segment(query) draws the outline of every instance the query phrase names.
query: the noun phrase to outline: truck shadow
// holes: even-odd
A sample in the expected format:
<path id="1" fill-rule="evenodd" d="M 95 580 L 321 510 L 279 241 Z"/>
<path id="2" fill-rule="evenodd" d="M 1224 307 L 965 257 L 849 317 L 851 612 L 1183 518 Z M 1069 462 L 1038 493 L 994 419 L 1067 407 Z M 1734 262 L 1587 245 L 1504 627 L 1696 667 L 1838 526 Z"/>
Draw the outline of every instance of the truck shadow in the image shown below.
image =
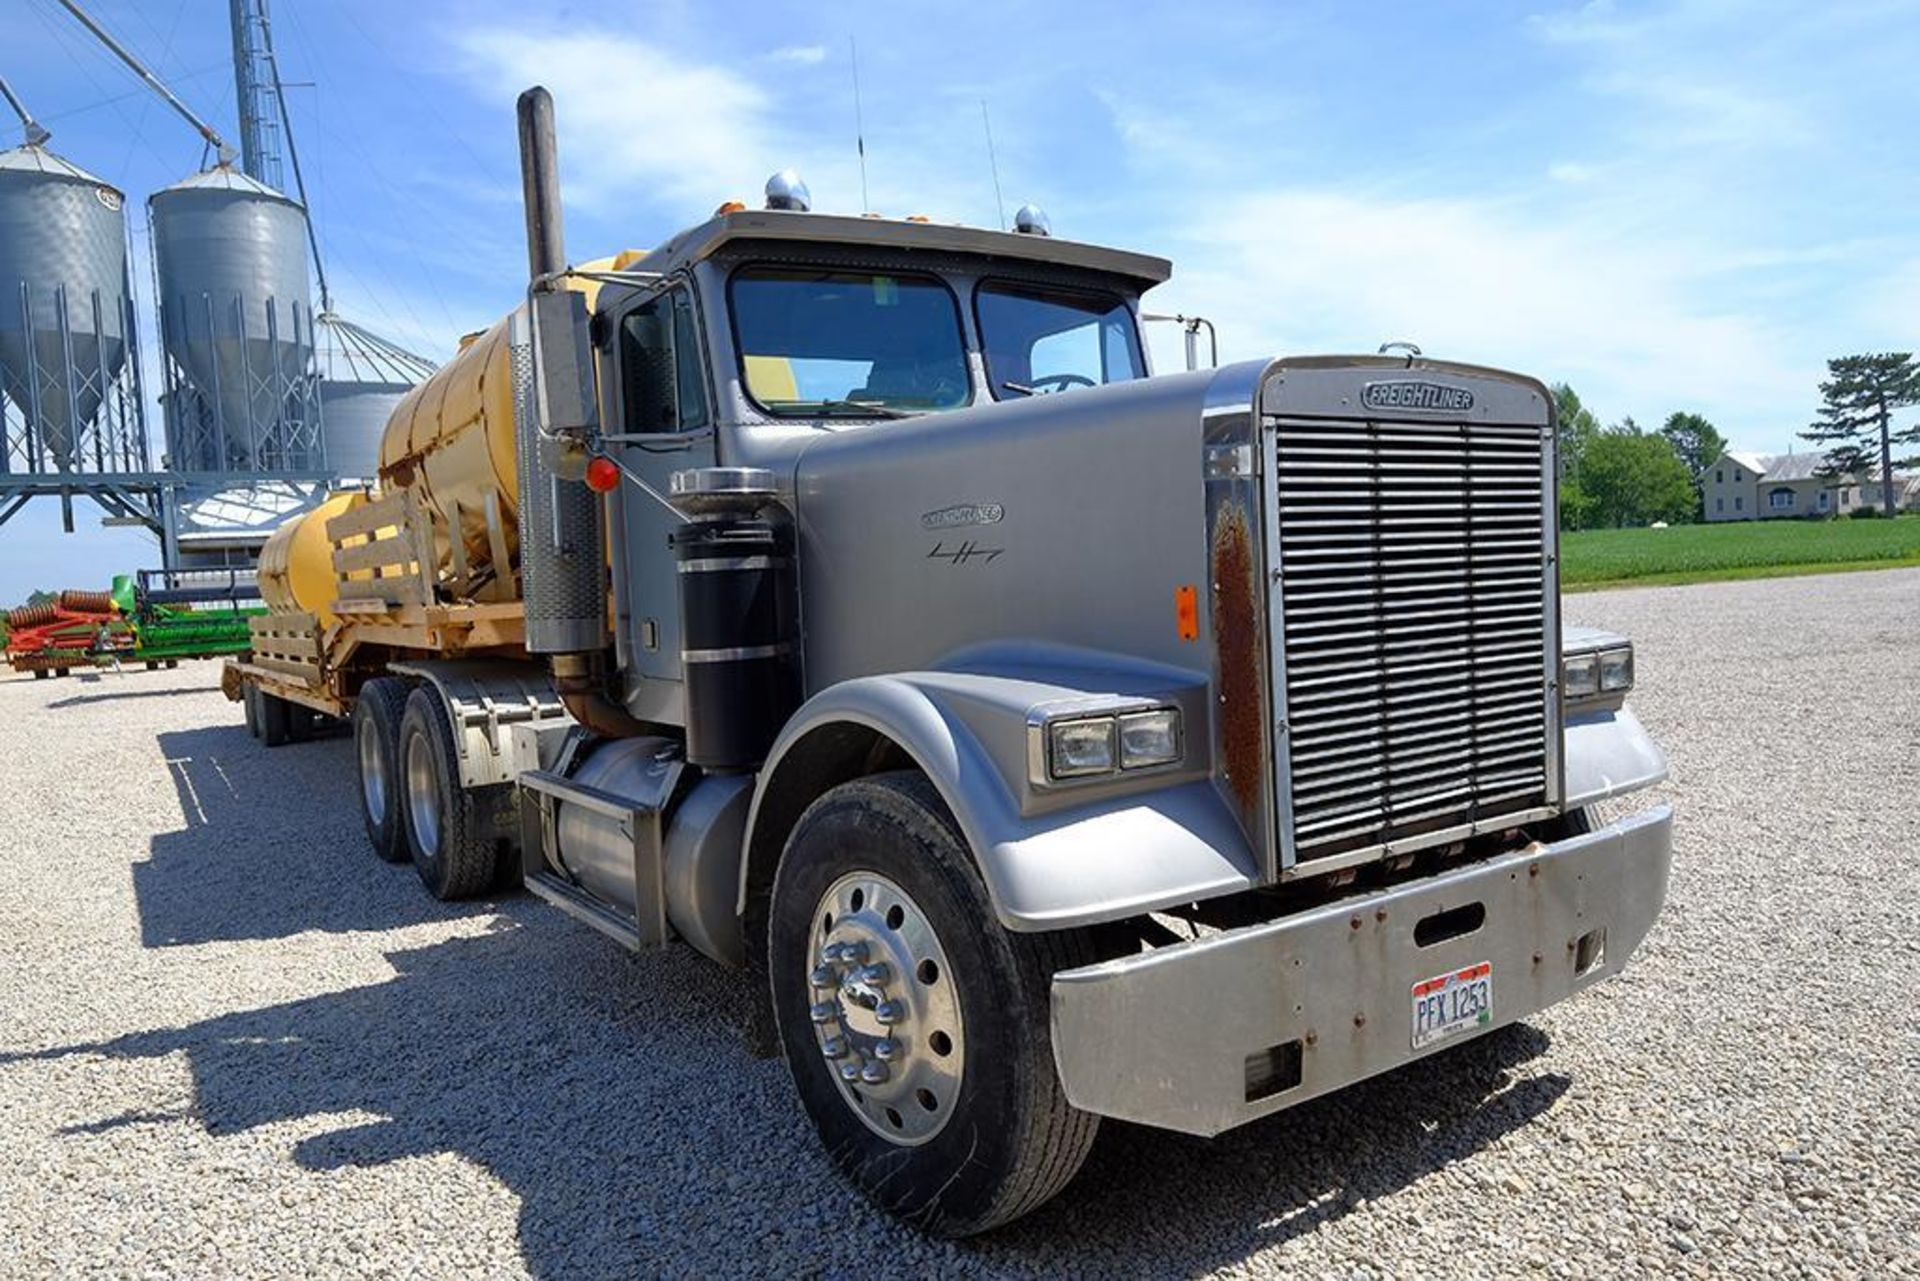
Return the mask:
<path id="1" fill-rule="evenodd" d="M 392 980 L 104 1042 L 0 1058 L 134 1060 L 181 1053 L 191 1069 L 192 1101 L 173 1113 L 138 1107 L 71 1126 L 76 1137 L 147 1124 L 200 1124 L 214 1137 L 343 1112 L 379 1118 L 290 1142 L 293 1160 L 310 1171 L 376 1168 L 413 1156 L 453 1153 L 498 1180 L 519 1199 L 519 1248 L 535 1275 L 869 1273 L 878 1257 L 905 1269 L 1012 1274 L 1130 1271 L 1189 1274 L 1241 1260 L 1426 1177 L 1542 1114 L 1568 1086 L 1563 1076 L 1514 1077 L 1512 1069 L 1544 1049 L 1544 1035 L 1516 1028 L 1206 1143 L 1128 1126 L 1109 1126 L 1082 1176 L 1061 1200 L 1012 1228 L 972 1243 L 927 1242 L 881 1216 L 836 1175 L 797 1106 L 782 1063 L 748 1056 L 741 1035 L 753 995 L 745 981 L 680 948 L 634 958 L 531 900 L 512 900 L 472 935 L 388 955 Z M 393 881 L 365 868 L 345 879 Z M 396 1211 L 397 1233 L 414 1221 Z"/>
<path id="2" fill-rule="evenodd" d="M 218 683 L 212 685 L 176 686 L 155 689 L 123 688 L 111 692 L 70 695 L 47 703 L 48 707 L 54 709 L 131 700 L 185 696 L 202 696 L 219 691 Z"/>
<path id="3" fill-rule="evenodd" d="M 275 939 L 307 931 L 383 930 L 429 920 L 457 918 L 481 910 L 471 904 L 441 905 L 423 893 L 410 868 L 378 866 L 361 830 L 351 741 L 337 736 L 268 750 L 246 732 L 236 705 L 233 723 L 160 734 L 158 739 L 187 826 L 151 838 L 148 861 L 132 865 L 144 947 L 162 947 L 222 940 Z"/>
<path id="4" fill-rule="evenodd" d="M 1548 1049 L 1548 1036 L 1530 1025 L 1518 1024 L 1334 1094 L 1309 1102 L 1209 1140 L 1108 1122 L 1080 1176 L 1062 1197 L 1039 1212 L 968 1248 L 984 1263 L 1050 1271 L 1084 1268 L 1086 1257 L 1129 1260 L 1120 1273 L 1191 1275 L 1234 1264 L 1369 1207 L 1528 1125 L 1552 1108 L 1573 1082 L 1564 1074 L 1515 1072 Z"/>

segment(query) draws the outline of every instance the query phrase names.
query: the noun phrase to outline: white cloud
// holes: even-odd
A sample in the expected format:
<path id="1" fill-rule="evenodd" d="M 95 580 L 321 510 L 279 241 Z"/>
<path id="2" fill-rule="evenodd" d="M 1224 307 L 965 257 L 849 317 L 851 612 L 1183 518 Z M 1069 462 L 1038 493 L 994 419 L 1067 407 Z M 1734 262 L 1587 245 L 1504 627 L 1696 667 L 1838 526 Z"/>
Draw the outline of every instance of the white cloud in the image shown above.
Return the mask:
<path id="1" fill-rule="evenodd" d="M 569 200 L 603 207 L 641 187 L 672 198 L 716 204 L 721 194 L 758 186 L 756 177 L 777 168 L 767 134 L 768 96 L 758 84 L 723 68 L 695 63 L 635 38 L 603 32 L 544 33 L 503 27 L 470 30 L 457 40 L 476 82 L 509 102 L 524 86 L 546 82 L 554 95 L 563 151 L 570 156 L 566 174 Z"/>
<path id="2" fill-rule="evenodd" d="M 1557 162 L 1550 165 L 1547 172 L 1549 178 L 1555 182 L 1576 185 L 1591 183 L 1598 175 L 1598 169 L 1592 165 L 1575 162 Z"/>
<path id="3" fill-rule="evenodd" d="M 827 58 L 827 51 L 824 46 L 816 45 L 784 47 L 767 55 L 771 61 L 809 65 L 822 63 Z"/>
<path id="4" fill-rule="evenodd" d="M 1795 343 L 1767 320 L 1702 303 L 1693 246 L 1618 233 L 1604 217 L 1578 221 L 1540 217 L 1522 206 L 1478 199 L 1388 199 L 1335 191 L 1278 189 L 1208 204 L 1218 212 L 1200 222 L 1162 307 L 1175 302 L 1219 320 L 1225 352 L 1236 356 L 1372 349 L 1390 338 L 1418 341 L 1429 355 L 1499 365 L 1551 380 L 1571 380 L 1608 419 L 1631 413 L 1645 421 L 1711 391 L 1718 407 L 1761 424 L 1800 414 L 1811 374 Z"/>

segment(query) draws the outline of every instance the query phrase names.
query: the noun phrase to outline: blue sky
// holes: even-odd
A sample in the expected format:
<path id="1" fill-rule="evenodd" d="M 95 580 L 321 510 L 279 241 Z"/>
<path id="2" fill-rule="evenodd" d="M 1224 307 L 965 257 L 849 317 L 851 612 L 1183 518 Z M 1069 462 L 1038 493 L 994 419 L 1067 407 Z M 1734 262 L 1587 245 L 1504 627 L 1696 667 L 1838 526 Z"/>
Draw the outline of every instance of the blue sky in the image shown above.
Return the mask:
<path id="1" fill-rule="evenodd" d="M 558 98 L 572 257 L 653 245 L 729 198 L 754 200 L 769 171 L 794 164 L 827 211 L 860 207 L 848 38 L 857 37 L 872 208 L 991 226 L 999 218 L 980 117 L 988 101 L 1007 212 L 1030 199 L 1047 207 L 1057 235 L 1158 252 L 1175 260 L 1175 277 L 1149 303 L 1215 318 L 1225 357 L 1373 349 L 1384 339 L 1414 339 L 1430 353 L 1570 381 L 1601 418 L 1653 425 L 1678 408 L 1707 413 L 1739 447 L 1780 452 L 1813 413 L 1825 357 L 1859 350 L 1913 348 L 1920 314 L 1919 182 L 1909 136 L 1920 83 L 1920 9 L 1910 3 L 1682 3 L 1160 4 L 578 4 L 275 0 L 275 32 L 291 102 L 337 302 L 344 313 L 434 357 L 514 304 L 524 269 L 511 103 L 527 83 L 546 82 Z M 0 67 L 55 135 L 54 148 L 127 191 L 144 274 L 144 195 L 199 166 L 199 141 L 48 0 L 10 0 Z M 234 104 L 224 5 L 216 0 L 95 0 L 91 8 L 220 126 L 231 129 Z M 59 533 L 57 505 L 43 502 L 0 529 L 0 603 L 43 585 L 103 586 L 113 571 L 158 560 L 150 540 L 123 529 Z"/>

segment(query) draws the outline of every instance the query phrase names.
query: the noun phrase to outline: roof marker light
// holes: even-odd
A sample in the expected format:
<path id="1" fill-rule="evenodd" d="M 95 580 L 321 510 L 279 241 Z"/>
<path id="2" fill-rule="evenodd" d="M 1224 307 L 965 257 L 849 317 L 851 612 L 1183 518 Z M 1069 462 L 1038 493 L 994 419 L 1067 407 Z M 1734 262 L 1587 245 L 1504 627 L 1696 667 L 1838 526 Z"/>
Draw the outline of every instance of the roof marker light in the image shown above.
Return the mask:
<path id="1" fill-rule="evenodd" d="M 1029 203 L 1018 208 L 1014 218 L 1014 229 L 1015 233 L 1043 236 L 1051 236 L 1050 221 L 1044 209 L 1035 204 Z"/>
<path id="2" fill-rule="evenodd" d="M 765 189 L 766 207 L 771 210 L 783 210 L 806 213 L 811 207 L 810 190 L 795 169 L 788 168 L 777 172 L 768 179 Z"/>

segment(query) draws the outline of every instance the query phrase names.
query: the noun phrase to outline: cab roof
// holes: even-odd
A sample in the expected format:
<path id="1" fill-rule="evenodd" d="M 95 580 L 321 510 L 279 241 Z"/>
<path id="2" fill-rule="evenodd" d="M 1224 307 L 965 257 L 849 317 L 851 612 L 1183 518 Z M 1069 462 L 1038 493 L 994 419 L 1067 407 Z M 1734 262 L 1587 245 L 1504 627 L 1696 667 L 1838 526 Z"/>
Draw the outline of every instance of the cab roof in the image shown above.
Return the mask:
<path id="1" fill-rule="evenodd" d="M 703 260 L 736 242 L 768 240 L 835 244 L 896 250 L 925 250 L 1075 267 L 1125 278 L 1142 292 L 1171 278 L 1172 264 L 1163 258 L 1050 237 L 939 223 L 778 210 L 728 211 L 677 235 L 632 266 L 665 273 Z"/>

